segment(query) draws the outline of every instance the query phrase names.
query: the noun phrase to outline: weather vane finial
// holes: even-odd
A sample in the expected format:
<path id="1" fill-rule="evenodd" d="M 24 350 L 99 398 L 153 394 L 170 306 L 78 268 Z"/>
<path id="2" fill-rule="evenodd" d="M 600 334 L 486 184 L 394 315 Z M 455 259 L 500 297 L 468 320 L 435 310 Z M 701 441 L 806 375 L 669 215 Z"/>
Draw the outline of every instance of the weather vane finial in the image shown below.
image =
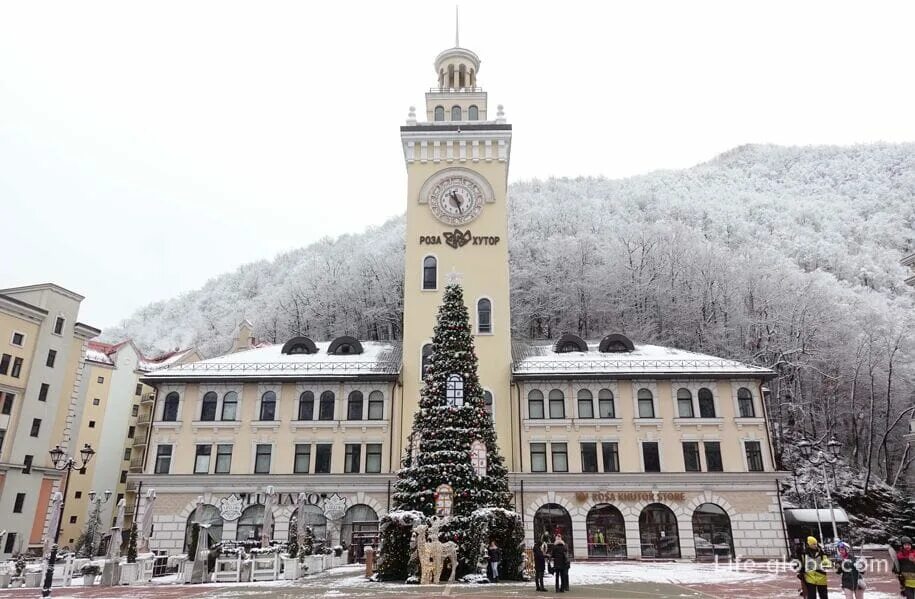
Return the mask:
<path id="1" fill-rule="evenodd" d="M 459 40 L 459 8 L 456 4 L 455 11 L 456 20 L 455 39 L 455 47 L 460 47 Z"/>

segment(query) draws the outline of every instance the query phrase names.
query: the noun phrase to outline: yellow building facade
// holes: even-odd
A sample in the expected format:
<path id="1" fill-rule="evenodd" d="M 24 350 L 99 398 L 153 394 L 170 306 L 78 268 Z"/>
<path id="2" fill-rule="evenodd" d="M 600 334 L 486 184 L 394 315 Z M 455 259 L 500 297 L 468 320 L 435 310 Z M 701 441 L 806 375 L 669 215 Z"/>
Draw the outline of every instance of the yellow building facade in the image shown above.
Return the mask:
<path id="1" fill-rule="evenodd" d="M 445 285 L 460 281 L 471 318 L 481 383 L 510 476 L 516 508 L 523 516 L 528 544 L 546 532 L 564 534 L 576 559 L 759 557 L 781 556 L 786 549 L 777 484 L 765 414 L 764 385 L 772 371 L 706 355 L 641 344 L 613 332 L 590 342 L 569 334 L 550 342 L 511 339 L 510 320 L 507 181 L 513 131 L 500 106 L 493 113 L 479 81 L 481 61 L 472 51 L 456 46 L 436 56 L 434 87 L 426 94 L 425 119 L 417 119 L 415 108 L 400 131 L 407 178 L 403 342 L 371 342 L 345 337 L 320 342 L 301 336 L 281 345 L 252 345 L 250 323 L 242 323 L 232 353 L 157 371 L 142 378 L 156 390 L 146 463 L 130 480 L 156 490 L 152 549 L 173 554 L 185 549 L 192 522 L 207 522 L 217 539 L 254 542 L 260 535 L 267 489 L 277 492 L 272 538 L 286 539 L 293 519 L 302 517 L 331 544 L 354 541 L 391 508 L 391 489 L 419 401 L 423 366 Z M 306 505 L 295 505 L 301 492 Z"/>

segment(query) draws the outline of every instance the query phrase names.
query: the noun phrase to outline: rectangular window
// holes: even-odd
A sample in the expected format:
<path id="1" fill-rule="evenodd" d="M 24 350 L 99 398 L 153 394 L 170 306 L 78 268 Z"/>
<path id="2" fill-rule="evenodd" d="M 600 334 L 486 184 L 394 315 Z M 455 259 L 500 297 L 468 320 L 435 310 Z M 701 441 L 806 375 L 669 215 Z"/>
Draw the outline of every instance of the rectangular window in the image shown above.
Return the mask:
<path id="1" fill-rule="evenodd" d="M 92 405 L 95 406 L 101 405 L 100 404 L 100 399 L 98 398 L 94 398 L 92 401 Z"/>
<path id="2" fill-rule="evenodd" d="M 568 462 L 567 443 L 551 443 L 552 471 L 555 472 L 568 472 Z"/>
<path id="3" fill-rule="evenodd" d="M 555 393 L 551 392 L 549 399 L 549 410 L 551 419 L 561 419 L 565 418 L 565 411 L 564 396 L 560 393 Z"/>
<path id="4" fill-rule="evenodd" d="M 80 499 L 82 496 L 82 492 L 80 491 L 76 491 L 74 494 L 74 498 L 76 499 Z"/>
<path id="5" fill-rule="evenodd" d="M 331 462 L 332 444 L 315 444 L 315 473 L 330 473 L 331 469 Z"/>
<path id="6" fill-rule="evenodd" d="M 38 437 L 40 433 L 41 419 L 34 418 L 32 421 L 30 432 L 30 437 Z"/>
<path id="7" fill-rule="evenodd" d="M 761 445 L 759 441 L 745 441 L 745 446 L 748 470 L 752 472 L 761 472 L 764 470 L 762 453 L 761 449 Z"/>
<path id="8" fill-rule="evenodd" d="M 46 366 L 52 368 L 54 367 L 56 360 L 57 350 L 49 349 L 46 361 Z"/>
<path id="9" fill-rule="evenodd" d="M 528 405 L 529 403 L 529 418 L 534 419 L 544 419 L 544 402 L 542 394 L 539 392 L 532 392 L 529 396 Z"/>
<path id="10" fill-rule="evenodd" d="M 13 404 L 15 396 L 13 393 L 3 393 L 3 399 L 2 406 L 0 406 L 0 414 L 7 415 L 11 414 Z"/>
<path id="11" fill-rule="evenodd" d="M 154 474 L 169 474 L 172 455 L 172 445 L 158 445 L 157 450 Z"/>
<path id="12" fill-rule="evenodd" d="M 701 471 L 699 448 L 698 442 L 683 442 L 682 446 L 685 466 L 685 471 L 690 472 L 697 472 Z"/>
<path id="13" fill-rule="evenodd" d="M 104 378 L 103 376 L 99 376 L 98 378 L 97 376 L 97 383 L 102 384 L 104 383 Z"/>
<path id="14" fill-rule="evenodd" d="M 6 429 L 0 429 L 0 452 L 2 452 L 3 445 L 6 433 Z"/>
<path id="15" fill-rule="evenodd" d="M 42 383 L 39 392 L 38 397 L 38 401 L 46 402 L 49 391 L 49 384 L 45 383 Z"/>
<path id="16" fill-rule="evenodd" d="M 133 439 L 135 434 L 135 428 L 134 426 L 130 426 L 128 429 L 128 438 Z"/>
<path id="17" fill-rule="evenodd" d="M 723 466 L 719 442 L 704 442 L 706 466 L 707 471 L 712 472 L 719 472 L 723 471 Z"/>
<path id="18" fill-rule="evenodd" d="M 61 335 L 63 332 L 65 321 L 64 317 L 57 317 L 55 323 L 54 330 L 54 334 Z"/>
<path id="19" fill-rule="evenodd" d="M 314 400 L 313 395 L 309 397 L 303 397 L 299 399 L 298 406 L 298 412 L 297 416 L 299 421 L 309 421 L 313 419 L 314 405 Z"/>
<path id="20" fill-rule="evenodd" d="M 368 420 L 383 420 L 384 406 L 383 394 L 374 392 L 369 395 L 368 404 Z"/>
<path id="21" fill-rule="evenodd" d="M 638 400 L 638 410 L 640 418 L 654 418 L 655 414 L 653 402 L 653 399 L 650 397 L 645 398 L 641 397 Z"/>
<path id="22" fill-rule="evenodd" d="M 365 473 L 381 473 L 382 451 L 382 444 L 366 444 L 366 454 Z"/>
<path id="23" fill-rule="evenodd" d="M 125 470 L 126 471 L 121 471 L 120 482 L 120 484 L 126 484 L 128 472 Z"/>
<path id="24" fill-rule="evenodd" d="M 88 423 L 88 427 L 91 428 L 95 428 L 96 424 L 96 421 L 92 420 L 91 419 Z"/>
<path id="25" fill-rule="evenodd" d="M 333 420 L 334 412 L 334 405 L 335 401 L 332 393 L 328 395 L 323 394 L 319 403 L 319 420 L 326 421 Z"/>
<path id="26" fill-rule="evenodd" d="M 22 472 L 24 474 L 30 474 L 33 461 L 33 455 L 28 455 L 28 454 L 24 456 L 24 466 Z"/>
<path id="27" fill-rule="evenodd" d="M 131 448 L 125 448 L 123 458 L 124 461 L 129 461 L 131 457 Z"/>
<path id="28" fill-rule="evenodd" d="M 606 473 L 611 472 L 620 472 L 618 443 L 614 442 L 602 442 L 603 471 Z"/>
<path id="29" fill-rule="evenodd" d="M 361 466 L 361 445 L 357 444 L 345 444 L 345 452 L 344 473 L 359 473 Z"/>
<path id="30" fill-rule="evenodd" d="M 23 363 L 23 359 L 19 357 L 15 357 L 13 363 L 12 369 L 9 375 L 15 378 L 19 378 L 20 376 Z"/>
<path id="31" fill-rule="evenodd" d="M 581 458 L 582 472 L 590 473 L 594 473 L 598 472 L 597 449 L 597 444 L 593 442 L 581 442 Z"/>
<path id="32" fill-rule="evenodd" d="M 232 454 L 233 446 L 230 444 L 217 444 L 216 459 L 214 473 L 219 474 L 226 474 L 230 473 Z"/>
<path id="33" fill-rule="evenodd" d="M 294 467 L 294 473 L 300 474 L 309 472 L 311 456 L 311 448 L 310 444 L 295 444 Z"/>
<path id="34" fill-rule="evenodd" d="M 13 553 L 16 544 L 17 532 L 8 532 L 6 536 L 6 541 L 4 547 L 4 553 Z"/>
<path id="35" fill-rule="evenodd" d="M 24 493 L 17 493 L 15 499 L 13 509 L 13 513 L 22 513 L 24 503 L 26 494 Z"/>
<path id="36" fill-rule="evenodd" d="M 530 447 L 531 455 L 531 472 L 547 472 L 546 447 L 546 443 L 531 443 Z"/>
<path id="37" fill-rule="evenodd" d="M 71 524 L 73 524 L 77 523 L 77 516 L 73 515 L 75 516 L 70 516 L 70 518 L 69 520 Z"/>
<path id="38" fill-rule="evenodd" d="M 751 418 L 755 417 L 755 412 L 752 395 L 747 394 L 746 396 L 738 396 L 738 404 L 740 417 L 745 418 Z"/>
<path id="39" fill-rule="evenodd" d="M 5 375 L 9 372 L 9 367 L 12 357 L 10 354 L 3 354 L 0 357 L 0 374 Z"/>
<path id="40" fill-rule="evenodd" d="M 578 418 L 594 418 L 593 409 L 593 401 L 590 394 L 585 395 L 580 393 L 578 397 Z"/>
<path id="41" fill-rule="evenodd" d="M 692 397 L 684 397 L 678 398 L 677 402 L 678 406 L 678 416 L 681 418 L 693 418 L 694 416 Z"/>
<path id="42" fill-rule="evenodd" d="M 212 450 L 212 446 L 208 444 L 203 445 L 197 445 L 196 450 L 194 472 L 196 474 L 205 474 L 209 473 L 210 461 Z"/>
<path id="43" fill-rule="evenodd" d="M 643 442 L 642 447 L 644 466 L 644 472 L 661 472 L 659 452 L 659 447 L 657 442 Z"/>
<path id="44" fill-rule="evenodd" d="M 599 398 L 598 404 L 599 410 L 599 418 L 615 418 L 615 408 L 612 396 L 609 393 L 603 394 Z"/>
<path id="45" fill-rule="evenodd" d="M 19 332 L 12 332 L 11 345 L 21 347 L 24 345 L 24 334 Z"/>
<path id="46" fill-rule="evenodd" d="M 131 412 L 133 417 L 137 417 L 138 416 L 138 412 L 139 406 L 137 405 L 133 405 L 132 408 L 132 412 Z"/>
<path id="47" fill-rule="evenodd" d="M 140 383 L 139 382 L 136 386 L 135 391 L 135 395 L 137 396 L 141 396 L 142 392 L 142 384 Z"/>
<path id="48" fill-rule="evenodd" d="M 272 447 L 270 444 L 257 444 L 256 448 L 255 473 L 262 474 L 270 474 Z"/>
<path id="49" fill-rule="evenodd" d="M 362 408 L 363 404 L 361 398 L 359 400 L 355 400 L 351 397 L 348 401 L 347 410 L 347 420 L 362 420 Z"/>

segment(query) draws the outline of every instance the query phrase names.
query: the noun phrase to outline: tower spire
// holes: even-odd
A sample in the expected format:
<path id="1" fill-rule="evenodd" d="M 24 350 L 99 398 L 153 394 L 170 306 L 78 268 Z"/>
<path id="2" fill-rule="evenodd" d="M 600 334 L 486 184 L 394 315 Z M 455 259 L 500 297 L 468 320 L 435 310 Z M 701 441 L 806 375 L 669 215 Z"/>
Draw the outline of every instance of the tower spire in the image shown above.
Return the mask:
<path id="1" fill-rule="evenodd" d="M 457 4 L 455 7 L 455 19 L 456 23 L 455 34 L 455 47 L 460 47 L 459 40 L 459 7 Z"/>

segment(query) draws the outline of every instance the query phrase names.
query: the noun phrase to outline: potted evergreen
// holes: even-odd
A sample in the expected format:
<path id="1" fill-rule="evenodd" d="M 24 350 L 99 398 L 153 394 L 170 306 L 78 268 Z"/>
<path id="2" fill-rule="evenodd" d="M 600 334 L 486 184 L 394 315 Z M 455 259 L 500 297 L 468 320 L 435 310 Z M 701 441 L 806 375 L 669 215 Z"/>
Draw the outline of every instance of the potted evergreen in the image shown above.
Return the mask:
<path id="1" fill-rule="evenodd" d="M 120 584 L 125 584 L 129 585 L 135 583 L 139 578 L 139 564 L 137 564 L 137 529 L 135 524 L 131 527 L 128 539 L 128 544 L 126 558 L 126 563 L 121 566 L 120 575 Z"/>

